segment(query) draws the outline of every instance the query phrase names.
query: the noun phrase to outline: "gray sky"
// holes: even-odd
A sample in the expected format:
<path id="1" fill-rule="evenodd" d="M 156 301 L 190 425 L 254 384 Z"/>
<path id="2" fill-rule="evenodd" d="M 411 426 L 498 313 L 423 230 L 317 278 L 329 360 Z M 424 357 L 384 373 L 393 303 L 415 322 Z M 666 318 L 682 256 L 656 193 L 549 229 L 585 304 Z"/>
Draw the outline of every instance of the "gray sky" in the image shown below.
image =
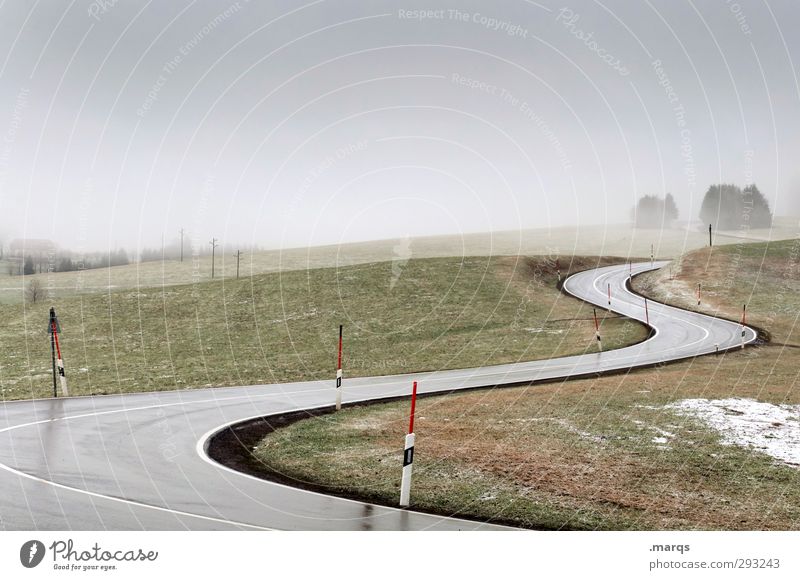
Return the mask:
<path id="1" fill-rule="evenodd" d="M 169 241 L 182 226 L 203 245 L 213 235 L 226 242 L 289 247 L 391 237 L 624 221 L 639 194 L 673 192 L 683 217 L 696 217 L 703 193 L 711 182 L 757 183 L 779 215 L 800 212 L 800 91 L 798 84 L 800 5 L 792 0 L 707 0 L 439 2 L 185 2 L 8 0 L 0 4 L 0 236 L 42 237 L 76 249 L 158 246 L 163 231 Z"/>

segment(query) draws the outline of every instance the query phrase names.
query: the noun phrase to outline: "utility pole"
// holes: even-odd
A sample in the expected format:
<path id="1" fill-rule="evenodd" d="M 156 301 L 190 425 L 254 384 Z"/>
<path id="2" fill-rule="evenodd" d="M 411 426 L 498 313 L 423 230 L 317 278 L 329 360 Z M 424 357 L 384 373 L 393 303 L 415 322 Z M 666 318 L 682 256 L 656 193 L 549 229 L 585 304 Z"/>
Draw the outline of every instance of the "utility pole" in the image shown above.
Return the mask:
<path id="1" fill-rule="evenodd" d="M 185 232 L 183 227 L 179 231 L 181 237 L 180 240 L 180 260 L 181 264 L 183 261 L 183 257 L 184 253 L 183 250 L 184 238 L 184 234 Z"/>
<path id="2" fill-rule="evenodd" d="M 212 247 L 212 274 L 211 278 L 213 279 L 215 274 L 215 248 L 216 248 L 218 244 L 218 240 L 216 238 L 212 238 L 212 242 L 211 240 L 210 244 Z"/>
<path id="3" fill-rule="evenodd" d="M 238 280 L 239 276 L 239 268 L 241 252 L 240 250 L 237 250 L 237 252 L 234 256 L 237 258 L 236 277 Z"/>

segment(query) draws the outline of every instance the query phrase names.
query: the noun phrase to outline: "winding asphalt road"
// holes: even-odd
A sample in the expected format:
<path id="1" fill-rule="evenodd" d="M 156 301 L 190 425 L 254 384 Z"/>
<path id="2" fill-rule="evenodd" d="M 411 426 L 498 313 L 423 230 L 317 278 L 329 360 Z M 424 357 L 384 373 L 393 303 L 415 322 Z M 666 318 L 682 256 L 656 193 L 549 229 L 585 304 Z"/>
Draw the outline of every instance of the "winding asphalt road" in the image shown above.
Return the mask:
<path id="1" fill-rule="evenodd" d="M 495 526 L 458 519 L 458 513 L 445 517 L 367 504 L 309 492 L 253 478 L 220 466 L 207 457 L 204 448 L 208 438 L 226 425 L 254 417 L 329 406 L 334 402 L 334 380 L 298 383 L 2 403 L 0 421 L 0 529 L 57 530 L 290 529 L 294 530 L 409 529 L 489 529 Z M 409 395 L 412 380 L 418 380 L 421 393 L 573 377 L 649 365 L 739 347 L 756 339 L 756 333 L 749 327 L 649 301 L 649 321 L 655 333 L 645 342 L 616 350 L 548 360 L 448 371 L 344 380 L 344 403 Z M 564 291 L 595 305 L 607 307 L 607 284 L 611 284 L 613 311 L 644 322 L 646 316 L 643 299 L 627 289 L 628 265 L 601 268 L 573 275 L 565 281 Z M 633 264 L 632 275 L 663 266 L 667 262 Z"/>

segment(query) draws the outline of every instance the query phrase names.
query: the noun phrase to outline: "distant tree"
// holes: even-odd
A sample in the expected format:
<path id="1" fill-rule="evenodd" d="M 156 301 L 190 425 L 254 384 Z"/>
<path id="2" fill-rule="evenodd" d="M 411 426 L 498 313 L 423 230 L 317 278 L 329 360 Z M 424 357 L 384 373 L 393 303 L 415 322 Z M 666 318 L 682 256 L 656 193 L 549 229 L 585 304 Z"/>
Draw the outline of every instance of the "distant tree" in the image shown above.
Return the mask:
<path id="1" fill-rule="evenodd" d="M 124 249 L 121 248 L 113 252 L 109 252 L 106 263 L 108 266 L 112 266 L 127 265 L 129 261 L 127 253 Z"/>
<path id="2" fill-rule="evenodd" d="M 744 205 L 747 206 L 752 204 L 752 209 L 750 214 L 749 223 L 750 227 L 755 228 L 769 228 L 772 224 L 772 213 L 770 210 L 768 201 L 758 189 L 756 185 L 752 184 L 743 189 Z"/>
<path id="3" fill-rule="evenodd" d="M 59 272 L 67 272 L 75 270 L 75 266 L 73 261 L 69 257 L 65 257 L 60 259 L 58 263 L 57 270 Z"/>
<path id="4" fill-rule="evenodd" d="M 772 215 L 770 211 L 768 202 L 755 185 L 748 186 L 743 190 L 732 184 L 714 184 L 709 187 L 701 204 L 700 217 L 704 224 L 713 224 L 717 229 L 728 230 L 739 229 L 745 226 L 756 228 L 770 227 L 772 222 Z"/>
<path id="5" fill-rule="evenodd" d="M 35 273 L 35 268 L 33 259 L 30 256 L 26 256 L 24 260 L 23 273 L 25 275 L 31 275 Z"/>
<path id="6" fill-rule="evenodd" d="M 40 300 L 44 297 L 44 293 L 42 285 L 38 278 L 32 278 L 28 283 L 25 290 L 28 301 L 33 304 Z"/>
<path id="7" fill-rule="evenodd" d="M 667 222 L 671 222 L 678 219 L 679 213 L 677 206 L 671 193 L 667 193 L 664 199 L 664 215 Z"/>
<path id="8" fill-rule="evenodd" d="M 632 213 L 635 227 L 640 228 L 656 228 L 669 227 L 673 220 L 677 219 L 678 215 L 677 207 L 671 194 L 667 194 L 666 198 L 662 199 L 661 197 L 654 195 L 644 195 L 638 200 L 637 204 Z"/>

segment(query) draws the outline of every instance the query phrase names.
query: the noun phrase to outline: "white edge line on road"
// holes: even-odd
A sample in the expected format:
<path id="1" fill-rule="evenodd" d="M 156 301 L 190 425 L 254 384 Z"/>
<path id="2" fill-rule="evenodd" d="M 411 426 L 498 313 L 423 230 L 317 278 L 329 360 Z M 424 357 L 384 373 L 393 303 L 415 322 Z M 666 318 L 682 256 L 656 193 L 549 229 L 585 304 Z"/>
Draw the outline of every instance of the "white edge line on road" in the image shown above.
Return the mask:
<path id="1" fill-rule="evenodd" d="M 259 478 L 227 467 L 211 459 L 205 451 L 208 440 L 215 434 L 235 424 L 252 420 L 263 417 L 267 417 L 294 411 L 289 410 L 269 415 L 258 414 L 247 418 L 239 419 L 220 425 L 210 430 L 201 437 L 196 444 L 195 449 L 201 459 L 216 468 L 261 482 L 286 488 L 301 492 L 363 505 L 370 505 L 385 510 L 414 513 L 444 520 L 451 520 L 462 521 L 468 524 L 480 526 L 481 522 L 428 514 L 382 505 L 373 504 L 307 490 Z M 216 397 L 191 401 L 182 401 L 136 407 L 108 410 L 69 416 L 52 418 L 15 425 L 0 429 L 0 433 L 51 422 L 62 421 L 120 413 L 179 406 L 212 403 L 220 403 L 242 399 L 257 399 L 284 394 L 298 394 L 321 390 L 318 388 L 288 392 L 279 390 L 275 392 L 256 394 L 248 394 L 222 398 Z M 62 484 L 20 471 L 0 462 L 0 469 L 31 480 L 58 488 L 90 496 L 153 510 L 220 523 L 230 526 L 238 526 L 262 530 L 275 530 L 272 528 L 217 518 L 148 504 L 132 500 L 107 495 Z M 573 293 L 567 286 L 570 276 L 563 286 L 567 293 L 578 299 L 597 305 L 592 302 Z M 685 310 L 655 301 L 661 307 L 682 312 Z M 743 326 L 754 334 L 753 338 L 745 343 L 753 342 L 757 338 L 757 334 L 751 327 Z M 716 321 L 720 321 L 731 325 L 742 326 L 727 320 L 709 317 Z M 367 397 L 354 400 L 347 402 L 364 402 L 374 399 Z M 706 338 L 709 334 L 708 330 L 696 324 L 688 322 L 692 325 L 699 328 L 705 332 Z M 140 395 L 145 394 L 156 396 L 163 392 L 158 391 L 151 393 L 135 393 Z M 550 370 L 561 367 L 567 367 L 572 365 L 557 365 L 544 370 Z M 624 288 L 631 296 L 639 296 L 628 289 Z M 599 292 L 596 284 L 599 277 L 592 282 L 595 289 Z M 317 407 L 295 409 L 295 411 L 309 410 Z M 513 375 L 515 371 L 506 371 L 505 376 Z M 658 333 L 658 328 L 651 326 L 655 332 L 653 339 Z M 387 395 L 376 399 L 389 398 L 395 395 Z M 431 373 L 413 373 L 420 375 L 431 375 Z M 651 270 L 655 268 L 647 268 L 638 273 Z M 412 375 L 394 375 L 398 377 L 406 377 Z M 710 316 L 702 313 L 693 313 L 702 316 Z M 462 379 L 469 379 L 472 375 L 467 375 Z M 435 373 L 433 373 L 430 379 L 435 379 Z M 392 377 L 379 377 L 383 380 Z M 668 314 L 662 313 L 671 318 L 675 318 Z M 664 263 L 659 263 L 658 267 L 662 267 Z M 530 372 L 529 368 L 523 370 Z M 48 401 L 52 399 L 42 399 Z"/>
<path id="2" fill-rule="evenodd" d="M 275 529 L 266 527 L 207 516 L 144 503 L 133 500 L 106 495 L 70 486 L 45 479 L 12 468 L 4 464 L 0 463 L 0 468 L 21 477 L 34 481 L 50 485 L 57 488 L 86 495 L 93 497 L 117 502 L 176 515 L 201 519 L 208 521 L 225 524 L 229 526 L 234 526 L 244 527 L 267 531 L 272 531 Z"/>
<path id="3" fill-rule="evenodd" d="M 202 436 L 197 442 L 195 448 L 198 455 L 203 461 L 218 469 L 259 482 L 277 486 L 299 492 L 350 503 L 361 505 L 368 505 L 381 510 L 387 510 L 395 512 L 405 512 L 441 520 L 464 522 L 464 524 L 477 527 L 486 526 L 499 527 L 491 522 L 483 522 L 414 511 L 397 507 L 356 500 L 339 496 L 304 489 L 259 477 L 233 469 L 212 459 L 207 452 L 207 446 L 213 436 L 234 425 L 258 419 L 273 417 L 287 413 L 316 410 L 325 407 L 316 407 L 314 408 L 302 408 L 266 415 L 260 414 L 228 422 L 211 429 Z M 348 404 L 367 402 L 373 400 L 379 401 L 380 399 L 363 398 L 347 401 Z M 393 394 L 380 398 L 394 398 Z M 508 527 L 509 530 L 516 530 L 520 528 Z"/>

